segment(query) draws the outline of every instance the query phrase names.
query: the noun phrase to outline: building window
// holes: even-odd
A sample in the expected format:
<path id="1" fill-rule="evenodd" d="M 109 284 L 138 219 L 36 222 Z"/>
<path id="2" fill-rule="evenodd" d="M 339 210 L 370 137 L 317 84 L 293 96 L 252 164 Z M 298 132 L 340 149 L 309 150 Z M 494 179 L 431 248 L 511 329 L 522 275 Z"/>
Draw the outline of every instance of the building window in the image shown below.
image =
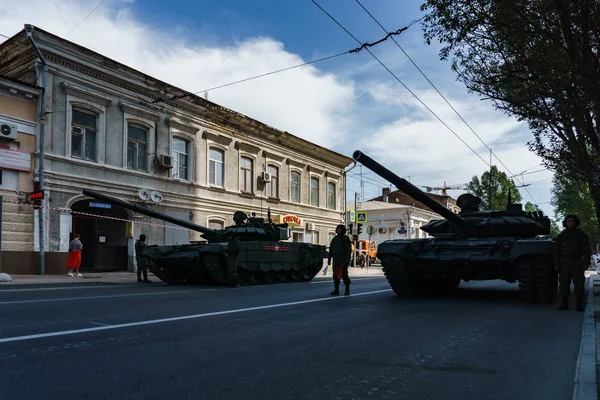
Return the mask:
<path id="1" fill-rule="evenodd" d="M 127 146 L 127 168 L 142 171 L 147 171 L 148 136 L 148 131 L 147 129 L 132 125 L 128 125 L 127 139 L 128 137 Z"/>
<path id="2" fill-rule="evenodd" d="M 183 140 L 178 138 L 172 138 L 172 148 L 173 168 L 172 173 L 173 178 L 188 180 L 189 178 L 188 150 L 189 142 Z"/>
<path id="3" fill-rule="evenodd" d="M 253 160 L 247 157 L 241 157 L 240 166 L 240 191 L 245 192 L 252 193 L 252 176 Z"/>
<path id="4" fill-rule="evenodd" d="M 290 201 L 298 203 L 300 203 L 300 174 L 297 172 L 291 172 L 290 189 Z"/>
<path id="5" fill-rule="evenodd" d="M 334 238 L 335 234 L 334 232 L 328 232 L 328 245 L 330 244 L 332 239 Z"/>
<path id="6" fill-rule="evenodd" d="M 217 229 L 215 230 L 223 229 L 224 227 L 224 222 L 220 220 L 209 220 L 208 223 L 210 229 Z"/>
<path id="7" fill-rule="evenodd" d="M 310 204 L 313 206 L 319 206 L 319 180 L 316 178 L 311 178 L 310 181 Z"/>
<path id="8" fill-rule="evenodd" d="M 335 210 L 336 208 L 336 187 L 335 183 L 333 183 L 329 182 L 327 186 L 327 208 Z"/>
<path id="9" fill-rule="evenodd" d="M 79 158 L 96 162 L 96 147 L 97 125 L 97 115 L 87 112 L 75 109 L 72 109 L 72 117 L 71 156 L 75 158 Z"/>
<path id="10" fill-rule="evenodd" d="M 320 237 L 319 236 L 319 232 L 317 231 L 313 231 L 312 234 L 312 244 L 314 244 L 318 245 Z"/>
<path id="11" fill-rule="evenodd" d="M 266 188 L 267 196 L 270 197 L 274 198 L 278 198 L 278 176 L 279 168 L 275 167 L 276 166 L 269 165 L 267 168 L 267 172 L 269 173 L 271 177 L 271 181 L 266 183 Z"/>
<path id="12" fill-rule="evenodd" d="M 214 148 L 210 148 L 209 153 L 209 184 L 219 186 L 224 186 L 224 151 Z"/>

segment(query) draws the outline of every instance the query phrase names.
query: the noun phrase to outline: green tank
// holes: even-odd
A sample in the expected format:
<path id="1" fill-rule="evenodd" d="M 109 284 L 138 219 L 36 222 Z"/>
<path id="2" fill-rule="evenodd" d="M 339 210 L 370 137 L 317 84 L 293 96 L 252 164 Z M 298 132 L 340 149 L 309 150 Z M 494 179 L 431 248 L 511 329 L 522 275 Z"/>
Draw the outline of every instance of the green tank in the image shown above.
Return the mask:
<path id="1" fill-rule="evenodd" d="M 83 194 L 130 210 L 137 213 L 155 218 L 195 231 L 202 233 L 203 241 L 180 245 L 162 246 L 153 245 L 146 247 L 140 257 L 140 262 L 144 263 L 152 273 L 164 282 L 170 284 L 197 283 L 215 283 L 221 285 L 229 284 L 226 247 L 232 235 L 240 238 L 240 250 L 238 260 L 238 273 L 240 284 L 245 285 L 263 283 L 311 281 L 322 268 L 324 260 L 327 256 L 326 246 L 300 242 L 285 242 L 289 237 L 287 224 L 276 224 L 272 222 L 269 210 L 267 221 L 263 218 L 248 217 L 244 212 L 238 211 L 234 213 L 234 225 L 217 230 L 205 227 L 165 215 L 151 209 L 91 190 L 84 189 Z"/>
<path id="2" fill-rule="evenodd" d="M 520 295 L 526 302 L 549 303 L 553 301 L 557 290 L 557 275 L 554 265 L 554 240 L 549 236 L 551 220 L 541 212 L 525 212 L 520 204 L 512 204 L 509 193 L 506 211 L 479 210 L 480 198 L 467 193 L 458 197 L 457 204 L 462 210 L 456 214 L 437 202 L 406 180 L 397 176 L 368 156 L 357 150 L 352 158 L 395 186 L 400 190 L 425 205 L 445 219 L 431 221 L 419 229 L 430 234 L 432 238 L 389 240 L 378 244 L 377 257 L 381 260 L 383 270 L 391 287 L 397 295 L 409 295 L 426 292 L 449 293 L 458 287 L 461 281 L 500 279 L 512 283 L 518 282 Z"/>

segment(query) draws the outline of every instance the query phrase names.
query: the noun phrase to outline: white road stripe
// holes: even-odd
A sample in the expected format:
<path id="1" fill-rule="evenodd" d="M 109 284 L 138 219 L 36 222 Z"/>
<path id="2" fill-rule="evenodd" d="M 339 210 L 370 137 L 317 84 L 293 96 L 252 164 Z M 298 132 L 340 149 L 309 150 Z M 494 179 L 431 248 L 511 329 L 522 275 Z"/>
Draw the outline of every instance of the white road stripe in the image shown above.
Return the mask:
<path id="1" fill-rule="evenodd" d="M 44 291 L 69 290 L 77 290 L 100 289 L 122 287 L 131 287 L 135 286 L 140 287 L 140 283 L 134 284 L 102 283 L 98 285 L 93 285 L 91 281 L 90 284 L 85 283 L 81 284 L 71 284 L 71 286 L 66 286 L 44 287 L 36 288 L 32 286 L 27 287 L 23 288 L 11 289 L 0 289 L 0 294 L 5 293 L 23 292 Z M 153 284 L 156 286 L 166 286 L 167 284 L 161 282 L 157 282 Z M 56 284 L 62 284 L 61 282 Z"/>
<path id="2" fill-rule="evenodd" d="M 163 292 L 141 293 L 134 294 L 112 295 L 99 296 L 77 297 L 50 299 L 27 300 L 15 301 L 0 302 L 0 306 L 1 305 L 22 304 L 31 303 L 52 302 L 57 301 L 82 300 L 95 299 L 112 298 L 129 297 L 140 296 L 157 295 L 170 294 L 183 293 L 187 293 L 190 291 L 172 291 L 170 292 Z"/>
<path id="3" fill-rule="evenodd" d="M 327 297 L 315 299 L 284 303 L 261 306 L 254 307 L 213 312 L 176 317 L 136 322 L 88 328 L 29 335 L 25 336 L 9 337 L 0 339 L 0 343 L 15 342 L 50 337 L 76 334 L 81 333 L 116 329 L 130 327 L 169 322 L 200 318 L 213 316 L 230 314 L 289 306 L 325 301 L 351 297 L 355 297 L 381 293 L 388 292 L 393 289 L 380 290 L 361 293 L 344 296 Z"/>

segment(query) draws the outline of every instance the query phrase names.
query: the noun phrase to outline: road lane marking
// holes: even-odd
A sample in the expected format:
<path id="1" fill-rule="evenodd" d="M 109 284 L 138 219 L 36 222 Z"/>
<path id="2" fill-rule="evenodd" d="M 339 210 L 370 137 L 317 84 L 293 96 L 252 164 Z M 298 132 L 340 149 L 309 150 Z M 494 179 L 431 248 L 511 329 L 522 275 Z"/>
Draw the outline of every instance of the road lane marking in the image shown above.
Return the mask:
<path id="1" fill-rule="evenodd" d="M 87 328 L 53 332 L 23 336 L 9 337 L 0 339 L 0 343 L 14 342 L 51 337 L 77 334 L 91 332 L 131 327 L 193 319 L 252 311 L 283 307 L 304 304 L 333 300 L 343 298 L 363 296 L 387 292 L 392 291 L 392 289 L 379 290 L 354 294 L 347 296 L 340 296 L 328 297 L 284 303 L 230 310 L 197 314 L 184 316 L 144 321 Z"/>
<path id="2" fill-rule="evenodd" d="M 75 283 L 70 286 L 64 286 L 46 287 L 36 288 L 32 286 L 23 288 L 8 289 L 4 289 L 0 287 L 0 294 L 5 293 L 22 292 L 45 291 L 68 290 L 78 290 L 99 289 L 123 287 L 133 287 L 135 286 L 140 287 L 140 283 L 134 284 L 124 284 L 102 283 L 94 285 L 92 281 L 90 284 L 85 283 L 79 284 Z M 156 282 L 153 286 L 166 286 L 167 284 L 160 282 Z M 62 282 L 57 284 L 63 284 Z"/>
<path id="3" fill-rule="evenodd" d="M 93 324 L 103 326 L 109 326 L 109 324 L 100 323 L 92 321 L 89 321 L 90 324 Z"/>
<path id="4" fill-rule="evenodd" d="M 172 291 L 170 292 L 163 292 L 141 293 L 134 294 L 112 295 L 96 296 L 63 298 L 51 299 L 27 300 L 16 301 L 12 301 L 0 302 L 0 306 L 3 305 L 20 304 L 33 303 L 50 302 L 59 301 L 80 300 L 97 299 L 110 298 L 131 297 L 138 296 L 159 295 L 170 294 L 183 293 L 187 293 L 190 291 Z"/>

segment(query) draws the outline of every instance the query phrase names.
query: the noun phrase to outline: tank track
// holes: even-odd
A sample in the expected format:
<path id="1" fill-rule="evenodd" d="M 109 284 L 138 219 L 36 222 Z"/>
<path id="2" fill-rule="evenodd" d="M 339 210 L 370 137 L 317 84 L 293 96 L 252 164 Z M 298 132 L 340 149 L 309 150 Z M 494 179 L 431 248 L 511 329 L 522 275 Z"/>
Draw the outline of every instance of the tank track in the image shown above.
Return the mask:
<path id="1" fill-rule="evenodd" d="M 323 261 L 321 260 L 302 270 L 283 270 L 277 271 L 273 270 L 269 271 L 256 270 L 251 272 L 238 267 L 239 284 L 244 286 L 264 284 L 265 283 L 283 283 L 309 281 L 313 279 L 322 268 Z M 225 258 L 215 254 L 207 254 L 203 256 L 203 262 L 210 275 L 211 281 L 219 285 L 229 285 L 229 277 Z"/>
<path id="2" fill-rule="evenodd" d="M 557 275 L 550 258 L 546 257 L 536 257 L 532 256 L 521 259 L 518 264 L 519 284 L 519 292 L 522 300 L 531 303 L 540 303 L 547 304 L 553 302 L 558 288 Z"/>
<path id="3" fill-rule="evenodd" d="M 429 279 L 418 277 L 411 273 L 408 265 L 409 261 L 400 257 L 385 257 L 382 261 L 382 269 L 391 287 L 397 296 L 413 296 L 421 294 L 440 295 L 449 295 L 460 285 L 460 279 L 454 279 L 450 278 L 442 279 Z"/>

